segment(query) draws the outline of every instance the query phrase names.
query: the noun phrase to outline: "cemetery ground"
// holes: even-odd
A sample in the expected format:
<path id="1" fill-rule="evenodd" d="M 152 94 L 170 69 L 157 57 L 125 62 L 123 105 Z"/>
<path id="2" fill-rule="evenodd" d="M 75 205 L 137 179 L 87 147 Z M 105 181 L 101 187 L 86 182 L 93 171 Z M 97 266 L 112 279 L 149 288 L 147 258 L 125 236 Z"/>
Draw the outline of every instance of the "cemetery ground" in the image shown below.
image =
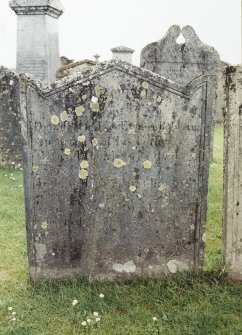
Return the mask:
<path id="1" fill-rule="evenodd" d="M 87 334 L 110 335 L 152 335 L 159 334 L 168 335 L 172 334 L 181 335 L 195 334 L 200 335 L 242 335 L 242 283 L 235 283 L 227 278 L 226 271 L 220 260 L 221 254 L 222 187 L 223 126 L 217 125 L 215 131 L 214 150 L 214 156 L 210 166 L 210 173 L 208 207 L 207 240 L 205 266 L 206 272 L 183 274 L 172 278 L 168 277 L 158 280 L 151 279 L 147 280 L 136 279 L 131 283 L 122 284 L 89 282 L 85 279 L 78 279 L 53 283 L 44 282 L 33 285 L 28 281 L 26 244 L 22 179 L 22 172 L 12 169 L 0 169 L 0 194 L 1 200 L 0 213 L 0 335 L 68 335 Z"/>

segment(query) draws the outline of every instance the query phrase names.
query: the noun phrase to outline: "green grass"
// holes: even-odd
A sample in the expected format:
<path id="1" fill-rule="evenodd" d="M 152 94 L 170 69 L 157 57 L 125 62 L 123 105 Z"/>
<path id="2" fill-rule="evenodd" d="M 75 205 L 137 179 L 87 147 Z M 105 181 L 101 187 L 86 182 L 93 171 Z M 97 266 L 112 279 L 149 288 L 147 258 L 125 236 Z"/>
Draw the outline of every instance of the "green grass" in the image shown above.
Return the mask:
<path id="1" fill-rule="evenodd" d="M 75 279 L 71 281 L 51 283 L 43 282 L 34 286 L 28 281 L 22 184 L 22 176 L 21 171 L 0 169 L 0 221 L 0 335 L 73 335 L 86 334 L 109 335 L 153 335 L 157 334 L 168 335 L 210 335 L 242 335 L 242 284 L 230 282 L 221 268 L 220 252 L 221 242 L 222 176 L 222 136 L 223 130 L 221 126 L 216 126 L 214 146 L 214 159 L 211 163 L 209 191 L 209 202 L 207 232 L 207 242 L 205 266 L 208 271 L 201 273 L 193 273 L 171 278 L 167 277 L 161 280 L 137 280 L 131 284 L 99 283 L 95 282 L 91 283 L 84 279 Z M 80 325 L 84 320 L 89 319 L 94 320 L 93 312 L 97 311 L 101 317 L 100 322 L 93 322 L 87 327 Z M 13 311 L 16 312 L 16 321 L 11 320 Z M 74 299 L 78 300 L 76 306 L 71 305 Z M 99 297 L 100 292 L 104 294 L 104 299 Z M 157 317 L 157 321 L 153 321 L 153 317 Z M 9 311 L 9 306 L 14 309 Z"/>

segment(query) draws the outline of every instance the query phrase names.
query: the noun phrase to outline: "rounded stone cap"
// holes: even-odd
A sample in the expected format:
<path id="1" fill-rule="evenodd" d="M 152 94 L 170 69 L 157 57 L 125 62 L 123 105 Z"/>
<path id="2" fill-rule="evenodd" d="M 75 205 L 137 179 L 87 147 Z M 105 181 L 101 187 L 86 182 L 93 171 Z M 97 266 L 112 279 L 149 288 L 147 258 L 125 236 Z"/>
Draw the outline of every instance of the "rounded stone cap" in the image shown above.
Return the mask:
<path id="1" fill-rule="evenodd" d="M 126 53 L 124 52 L 129 53 L 133 53 L 134 51 L 135 50 L 124 46 L 117 46 L 119 47 L 115 47 L 110 50 L 113 52 L 119 52 Z"/>
<path id="2" fill-rule="evenodd" d="M 18 15 L 43 15 L 43 14 L 51 16 L 57 18 L 64 12 L 64 8 L 60 0 L 11 0 L 9 3 L 10 8 Z"/>

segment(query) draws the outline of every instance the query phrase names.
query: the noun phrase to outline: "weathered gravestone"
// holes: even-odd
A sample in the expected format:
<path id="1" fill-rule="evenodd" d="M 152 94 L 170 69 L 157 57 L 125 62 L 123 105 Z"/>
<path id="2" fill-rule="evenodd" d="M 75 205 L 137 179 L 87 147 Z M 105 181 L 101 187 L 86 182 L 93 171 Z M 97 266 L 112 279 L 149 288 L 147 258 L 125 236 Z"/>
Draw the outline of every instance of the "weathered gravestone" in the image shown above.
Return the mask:
<path id="1" fill-rule="evenodd" d="M 174 25 L 170 27 L 165 37 L 159 41 L 147 45 L 141 52 L 141 67 L 164 76 L 177 83 L 183 85 L 187 85 L 196 78 L 202 75 L 214 75 L 218 77 L 220 69 L 220 59 L 219 55 L 215 49 L 202 43 L 191 26 L 186 26 L 181 29 L 179 26 Z M 177 44 L 177 39 L 182 34 L 185 39 L 185 43 Z M 216 84 L 213 90 L 214 97 L 216 95 Z"/>
<path id="2" fill-rule="evenodd" d="M 226 68 L 225 72 L 226 86 L 226 102 L 225 125 L 224 152 L 224 228 L 223 230 L 224 234 L 223 253 L 226 264 L 230 266 L 230 275 L 235 279 L 242 279 L 242 212 L 241 208 L 242 204 L 242 132 L 241 128 L 242 122 L 242 66 L 234 67 L 231 66 Z"/>
<path id="3" fill-rule="evenodd" d="M 191 26 L 186 26 L 181 29 L 179 26 L 174 25 L 170 27 L 165 37 L 159 41 L 147 45 L 141 52 L 141 67 L 142 67 L 166 77 L 175 82 L 184 86 L 189 84 L 194 79 L 202 75 L 214 75 L 216 79 L 212 88 L 213 99 L 210 101 L 215 112 L 217 108 L 219 113 L 221 113 L 221 106 L 216 102 L 217 96 L 221 92 L 217 90 L 219 76 L 221 72 L 220 68 L 221 66 L 219 54 L 214 48 L 204 44 L 198 37 Z M 185 43 L 177 44 L 177 40 L 180 35 L 184 35 Z M 219 102 L 221 99 L 219 96 Z"/>
<path id="4" fill-rule="evenodd" d="M 22 110 L 26 123 L 27 140 L 25 144 L 25 191 L 30 274 L 32 279 L 69 277 L 75 274 L 87 275 L 91 278 L 126 279 L 132 275 L 155 276 L 202 267 L 205 230 L 206 204 L 212 112 L 210 108 L 211 96 L 206 92 L 211 92 L 212 79 L 207 76 L 201 77 L 185 88 L 158 75 L 117 60 L 99 65 L 67 79 L 51 88 L 42 86 L 37 82 L 22 76 Z"/>
<path id="5" fill-rule="evenodd" d="M 19 79 L 18 75 L 6 69 L 7 68 L 0 67 L 0 166 L 10 166 L 15 165 L 22 163 L 22 138 L 21 134 L 19 120 L 20 122 L 19 111 L 20 107 L 19 94 Z"/>

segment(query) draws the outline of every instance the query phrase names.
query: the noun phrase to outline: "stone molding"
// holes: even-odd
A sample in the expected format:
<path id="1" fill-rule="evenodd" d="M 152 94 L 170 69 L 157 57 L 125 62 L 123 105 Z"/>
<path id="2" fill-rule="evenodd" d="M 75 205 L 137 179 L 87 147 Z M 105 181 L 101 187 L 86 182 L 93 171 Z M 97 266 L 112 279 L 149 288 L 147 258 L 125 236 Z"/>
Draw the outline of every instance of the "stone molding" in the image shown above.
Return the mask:
<path id="1" fill-rule="evenodd" d="M 57 19 L 63 14 L 64 10 L 60 3 L 56 2 L 49 1 L 45 1 L 45 4 L 39 5 L 35 0 L 35 5 L 33 1 L 31 2 L 33 3 L 28 4 L 25 2 L 18 1 L 14 0 L 9 3 L 9 5 L 14 12 L 18 15 L 48 15 L 52 17 Z"/>

